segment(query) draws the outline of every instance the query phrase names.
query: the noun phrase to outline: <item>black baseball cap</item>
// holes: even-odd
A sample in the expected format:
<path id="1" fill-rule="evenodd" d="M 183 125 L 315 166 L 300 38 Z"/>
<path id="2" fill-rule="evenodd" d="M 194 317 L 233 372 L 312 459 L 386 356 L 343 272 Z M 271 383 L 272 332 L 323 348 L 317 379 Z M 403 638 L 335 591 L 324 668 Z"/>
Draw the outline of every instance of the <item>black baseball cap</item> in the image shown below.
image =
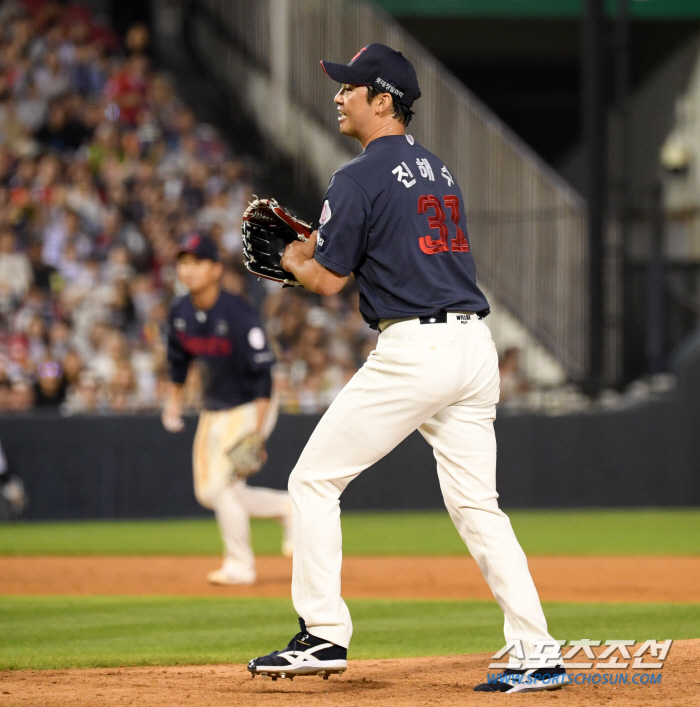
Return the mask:
<path id="1" fill-rule="evenodd" d="M 198 258 L 211 260 L 215 262 L 219 262 L 219 255 L 218 248 L 214 240 L 207 236 L 195 234 L 188 236 L 178 250 L 178 257 L 184 254 L 191 254 Z"/>
<path id="2" fill-rule="evenodd" d="M 321 60 L 321 65 L 325 73 L 335 81 L 346 84 L 374 86 L 384 92 L 390 93 L 401 104 L 410 107 L 421 95 L 416 74 L 413 66 L 401 53 L 383 44 L 373 43 L 361 49 L 347 65 Z"/>

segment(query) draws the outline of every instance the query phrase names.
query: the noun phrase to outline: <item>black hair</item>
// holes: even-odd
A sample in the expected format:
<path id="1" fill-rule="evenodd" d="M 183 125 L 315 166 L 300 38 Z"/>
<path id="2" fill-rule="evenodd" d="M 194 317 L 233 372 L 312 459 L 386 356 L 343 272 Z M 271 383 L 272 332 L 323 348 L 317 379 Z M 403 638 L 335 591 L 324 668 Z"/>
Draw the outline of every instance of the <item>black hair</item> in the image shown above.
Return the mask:
<path id="1" fill-rule="evenodd" d="M 400 103 L 396 98 L 392 96 L 392 100 L 393 104 L 392 109 L 392 116 L 405 126 L 408 126 L 415 112 L 408 107 Z M 386 92 L 372 85 L 367 85 L 367 99 L 370 104 L 375 97 Z"/>

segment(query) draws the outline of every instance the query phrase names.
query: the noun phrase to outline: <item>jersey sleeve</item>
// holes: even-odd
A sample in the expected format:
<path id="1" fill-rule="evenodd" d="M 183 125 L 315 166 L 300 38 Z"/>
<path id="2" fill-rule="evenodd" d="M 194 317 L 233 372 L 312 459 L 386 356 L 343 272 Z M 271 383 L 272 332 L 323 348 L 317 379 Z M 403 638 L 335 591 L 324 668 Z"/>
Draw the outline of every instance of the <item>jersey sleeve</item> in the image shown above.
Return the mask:
<path id="1" fill-rule="evenodd" d="M 237 337 L 239 342 L 238 350 L 243 354 L 247 372 L 251 379 L 256 398 L 270 398 L 272 391 L 272 380 L 271 371 L 275 356 L 269 347 L 268 341 L 257 314 L 252 309 L 246 316 L 242 317 L 238 325 Z"/>
<path id="2" fill-rule="evenodd" d="M 371 204 L 368 196 L 356 181 L 342 172 L 334 174 L 325 195 L 320 221 L 318 240 L 314 257 L 321 265 L 343 276 L 348 276 L 360 263 L 366 251 L 368 230 L 371 213 Z"/>
<path id="3" fill-rule="evenodd" d="M 174 324 L 174 314 L 171 312 L 168 323 L 167 350 L 168 368 L 170 380 L 174 383 L 183 385 L 186 379 L 190 363 L 193 357 L 184 349 L 177 336 Z"/>

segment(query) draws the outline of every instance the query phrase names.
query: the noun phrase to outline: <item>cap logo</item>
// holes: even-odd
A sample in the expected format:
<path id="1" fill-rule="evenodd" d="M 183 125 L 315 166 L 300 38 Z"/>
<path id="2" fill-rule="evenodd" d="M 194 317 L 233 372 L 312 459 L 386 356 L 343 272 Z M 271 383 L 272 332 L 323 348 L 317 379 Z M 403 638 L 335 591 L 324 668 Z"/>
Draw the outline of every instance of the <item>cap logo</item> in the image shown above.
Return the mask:
<path id="1" fill-rule="evenodd" d="M 357 58 L 361 56 L 361 54 L 367 50 L 367 47 L 363 47 L 363 48 L 359 50 L 349 63 L 352 64 Z"/>
<path id="2" fill-rule="evenodd" d="M 404 92 L 395 87 L 380 77 L 375 78 L 375 83 L 382 87 L 385 91 L 402 99 Z"/>
<path id="3" fill-rule="evenodd" d="M 193 249 L 197 248 L 200 243 L 201 238 L 198 236 L 191 236 L 188 240 L 187 245 L 187 249 Z"/>

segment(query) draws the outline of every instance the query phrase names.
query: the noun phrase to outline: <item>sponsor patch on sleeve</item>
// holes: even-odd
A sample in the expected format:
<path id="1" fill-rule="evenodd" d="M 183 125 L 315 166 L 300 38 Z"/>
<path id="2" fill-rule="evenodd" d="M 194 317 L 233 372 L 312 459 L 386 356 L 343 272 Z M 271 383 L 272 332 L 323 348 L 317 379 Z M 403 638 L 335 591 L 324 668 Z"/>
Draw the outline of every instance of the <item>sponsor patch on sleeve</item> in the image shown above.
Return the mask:
<path id="1" fill-rule="evenodd" d="M 332 214 L 328 199 L 327 198 L 324 202 L 319 222 L 321 226 L 326 224 L 332 218 Z"/>

